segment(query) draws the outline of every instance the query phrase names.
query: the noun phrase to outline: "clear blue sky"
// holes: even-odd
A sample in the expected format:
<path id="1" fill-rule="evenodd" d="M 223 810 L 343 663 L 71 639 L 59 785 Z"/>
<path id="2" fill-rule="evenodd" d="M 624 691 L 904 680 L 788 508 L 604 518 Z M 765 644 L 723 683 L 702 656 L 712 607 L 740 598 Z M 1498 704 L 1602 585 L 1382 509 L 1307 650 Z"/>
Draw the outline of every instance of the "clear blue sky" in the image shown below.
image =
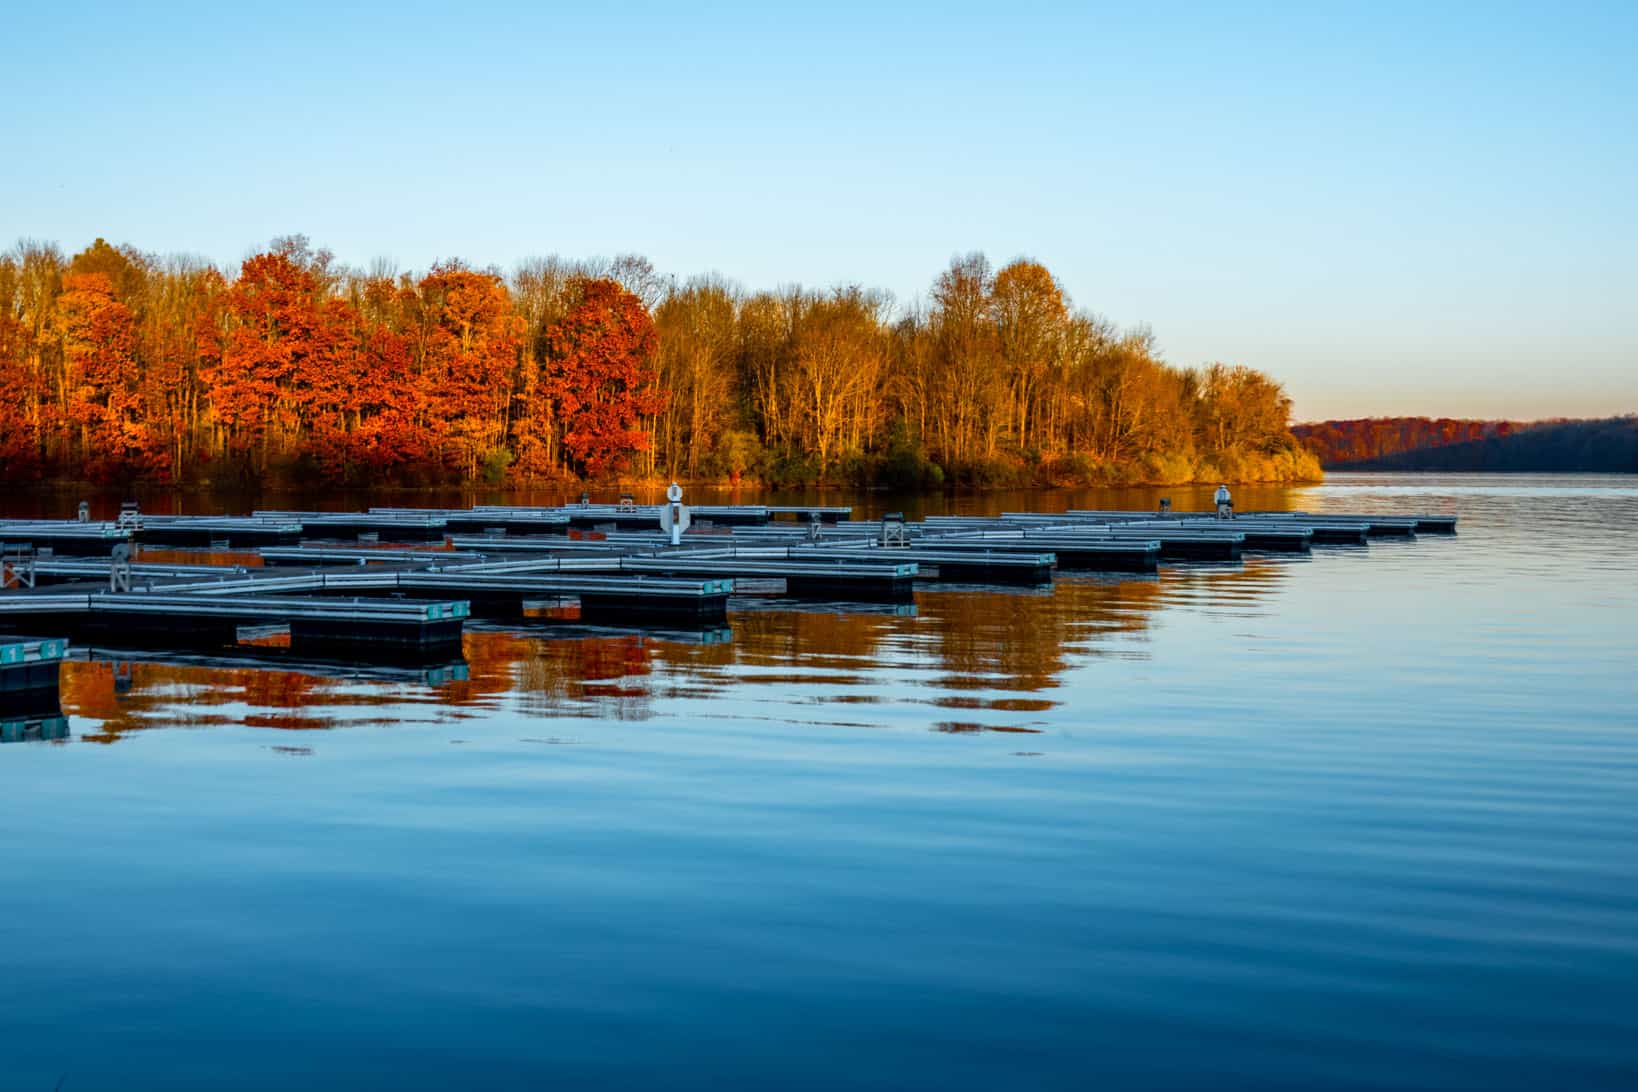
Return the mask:
<path id="1" fill-rule="evenodd" d="M 0 173 L 0 245 L 27 235 L 78 249 L 98 235 L 153 251 L 189 251 L 231 266 L 275 235 L 301 232 L 355 265 L 382 255 L 411 270 L 448 256 L 507 268 L 528 255 L 644 253 L 665 273 L 721 272 L 751 288 L 858 281 L 915 298 L 957 251 L 985 250 L 997 264 L 1025 254 L 1047 263 L 1082 307 L 1154 329 L 1168 360 L 1186 365 L 1219 359 L 1265 368 L 1287 384 L 1302 418 L 1396 412 L 1534 417 L 1638 410 L 1638 4 L 1170 5 L 579 4 L 209 5 L 15 4 L 0 10 L 5 163 Z"/>

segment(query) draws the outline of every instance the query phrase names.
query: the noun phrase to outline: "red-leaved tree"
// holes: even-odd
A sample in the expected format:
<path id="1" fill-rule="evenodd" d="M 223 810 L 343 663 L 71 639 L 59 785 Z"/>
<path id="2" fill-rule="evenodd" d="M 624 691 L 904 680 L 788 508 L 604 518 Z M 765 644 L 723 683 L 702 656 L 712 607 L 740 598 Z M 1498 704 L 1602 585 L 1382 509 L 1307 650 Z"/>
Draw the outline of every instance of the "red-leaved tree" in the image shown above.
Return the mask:
<path id="1" fill-rule="evenodd" d="M 267 470 L 271 456 L 289 453 L 299 445 L 317 409 L 348 385 L 341 359 L 345 337 L 346 303 L 325 296 L 313 269 L 302 263 L 298 253 L 282 250 L 248 258 L 227 296 L 230 329 L 224 341 L 220 361 L 209 377 L 212 408 L 223 433 L 222 449 L 258 470 Z"/>
<path id="2" fill-rule="evenodd" d="M 656 389 L 653 362 L 657 342 L 653 321 L 640 299 L 610 279 L 585 280 L 578 304 L 546 333 L 548 351 L 530 412 L 531 417 L 550 412 L 552 420 L 561 424 L 562 448 L 578 472 L 596 476 L 625 469 L 632 454 L 650 449 L 651 438 L 641 421 L 664 410 L 667 394 Z"/>

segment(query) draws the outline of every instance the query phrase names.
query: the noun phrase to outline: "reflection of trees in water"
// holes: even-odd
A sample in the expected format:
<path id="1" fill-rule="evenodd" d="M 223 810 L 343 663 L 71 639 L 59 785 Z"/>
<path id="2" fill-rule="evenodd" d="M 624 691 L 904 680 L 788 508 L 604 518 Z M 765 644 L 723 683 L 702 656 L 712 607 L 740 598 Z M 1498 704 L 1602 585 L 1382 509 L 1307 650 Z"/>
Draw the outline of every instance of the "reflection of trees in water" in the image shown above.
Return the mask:
<path id="1" fill-rule="evenodd" d="M 884 614 L 796 610 L 757 610 L 736 612 L 732 617 L 733 635 L 731 658 L 723 661 L 745 666 L 808 669 L 835 681 L 836 672 L 867 672 L 882 665 L 882 644 L 915 621 Z M 753 681 L 778 677 L 754 674 L 743 677 Z"/>
<path id="2" fill-rule="evenodd" d="M 945 674 L 933 681 L 936 686 L 956 690 L 985 689 L 1036 691 L 1055 688 L 1072 652 L 1100 653 L 1099 636 L 1144 630 L 1160 589 L 1154 580 L 1099 581 L 1061 580 L 1049 591 L 1038 594 L 1003 595 L 960 592 L 924 594 L 920 600 L 921 620 L 937 634 L 935 653 Z"/>
<path id="3" fill-rule="evenodd" d="M 456 704 L 493 703 L 510 694 L 517 710 L 532 715 L 644 719 L 652 715 L 655 700 L 712 697 L 735 685 L 787 684 L 809 678 L 837 684 L 861 680 L 882 663 L 880 643 L 901 628 L 906 620 L 872 614 L 757 610 L 734 614 L 731 640 L 725 642 L 638 634 L 578 636 L 524 635 L 508 631 L 468 630 L 464 643 L 470 678 L 444 688 L 444 699 Z M 777 671 L 732 672 L 734 666 L 782 669 Z"/>
<path id="4" fill-rule="evenodd" d="M 494 705 L 511 694 L 515 709 L 533 716 L 576 716 L 632 720 L 650 717 L 655 697 L 700 695 L 715 692 L 709 685 L 703 690 L 696 684 L 732 659 L 733 651 L 728 645 L 686 640 L 670 640 L 638 633 L 579 636 L 478 629 L 468 630 L 463 641 L 469 676 L 439 690 L 440 699 L 456 705 Z M 655 662 L 669 667 L 664 679 L 655 678 Z"/>
<path id="5" fill-rule="evenodd" d="M 1238 610 L 1267 600 L 1286 580 L 1290 566 L 1306 564 L 1311 558 L 1301 555 L 1279 556 L 1255 556 L 1242 565 L 1181 568 L 1164 572 L 1160 581 L 1162 595 L 1155 608 L 1193 606 Z"/>
<path id="6" fill-rule="evenodd" d="M 464 676 L 355 677 L 228 663 L 68 662 L 62 666 L 61 701 L 64 713 L 102 722 L 99 730 L 79 738 L 106 743 L 148 726 L 202 727 L 227 724 L 300 730 L 402 721 L 507 706 L 529 716 L 647 719 L 657 700 L 715 697 L 735 687 L 820 685 L 867 686 L 878 668 L 920 671 L 945 695 L 931 700 L 936 707 L 1030 712 L 1056 705 L 1055 699 L 966 697 L 963 692 L 1045 693 L 1058 687 L 1074 656 L 1144 655 L 1135 647 L 1157 612 L 1171 605 L 1243 610 L 1267 597 L 1286 577 L 1287 563 L 1255 558 L 1243 566 L 1169 568 L 1157 579 L 1062 578 L 1049 590 L 1015 593 L 927 588 L 920 595 L 917 615 L 772 609 L 735 612 L 730 642 L 713 642 L 629 633 L 574 636 L 476 628 L 466 632 Z"/>
<path id="7" fill-rule="evenodd" d="M 402 697 L 391 692 L 372 693 L 349 681 L 294 672 L 247 667 L 119 661 L 67 662 L 62 665 L 59 689 L 64 713 L 101 721 L 99 731 L 78 736 L 86 741 L 112 743 L 127 733 L 149 727 L 201 727 L 230 724 L 300 730 L 331 727 L 332 717 L 316 713 L 337 706 L 388 706 L 401 703 Z M 367 723 L 392 723 L 396 717 L 368 718 Z M 248 706 L 248 712 L 233 711 L 229 706 Z"/>
<path id="8" fill-rule="evenodd" d="M 936 632 L 935 652 L 946 674 L 932 683 L 951 690 L 992 689 L 1027 692 L 1046 691 L 1058 686 L 1073 656 L 1146 655 L 1131 644 L 1146 633 L 1156 612 L 1186 600 L 1220 603 L 1255 601 L 1284 578 L 1285 565 L 1255 559 L 1244 566 L 1170 568 L 1156 578 L 1118 580 L 1064 577 L 1043 593 L 1008 595 L 985 592 L 927 592 L 919 597 L 920 623 Z"/>
<path id="9" fill-rule="evenodd" d="M 651 673 L 652 647 L 643 636 L 636 634 L 559 639 L 543 638 L 508 640 L 503 647 L 490 639 L 498 634 L 470 633 L 466 640 L 469 663 L 487 659 L 493 655 L 516 655 L 508 665 L 519 710 L 530 715 L 551 716 L 570 715 L 624 720 L 643 719 L 651 715 L 651 698 L 647 678 Z"/>

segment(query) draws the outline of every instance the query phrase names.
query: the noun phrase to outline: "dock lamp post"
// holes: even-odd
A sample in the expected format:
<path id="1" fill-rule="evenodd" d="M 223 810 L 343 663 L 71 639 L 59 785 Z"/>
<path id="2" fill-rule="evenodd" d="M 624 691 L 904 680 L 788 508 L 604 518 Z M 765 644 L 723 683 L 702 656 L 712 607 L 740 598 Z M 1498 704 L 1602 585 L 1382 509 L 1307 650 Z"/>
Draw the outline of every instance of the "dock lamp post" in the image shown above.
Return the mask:
<path id="1" fill-rule="evenodd" d="M 666 494 L 668 503 L 661 510 L 661 521 L 662 529 L 669 532 L 671 546 L 679 546 L 681 533 L 687 530 L 691 522 L 691 518 L 688 507 L 681 503 L 683 494 L 682 486 L 674 481 L 668 488 Z"/>

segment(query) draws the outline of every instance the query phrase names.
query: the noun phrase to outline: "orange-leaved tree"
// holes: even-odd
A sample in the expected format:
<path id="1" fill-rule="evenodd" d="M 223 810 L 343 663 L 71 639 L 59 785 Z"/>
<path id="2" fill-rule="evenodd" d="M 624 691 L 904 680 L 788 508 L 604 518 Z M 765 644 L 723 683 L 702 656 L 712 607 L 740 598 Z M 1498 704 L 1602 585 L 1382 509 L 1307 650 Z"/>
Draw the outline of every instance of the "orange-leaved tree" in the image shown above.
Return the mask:
<path id="1" fill-rule="evenodd" d="M 408 304 L 413 314 L 412 354 L 417 364 L 425 427 L 444 443 L 447 461 L 467 479 L 475 477 L 481 465 L 502 470 L 509 455 L 505 449 L 509 406 L 525 327 L 498 273 L 473 271 L 455 263 L 438 264 L 419 282 Z"/>
<path id="2" fill-rule="evenodd" d="M 74 434 L 70 449 L 78 452 L 85 475 L 96 482 L 145 476 L 163 479 L 170 469 L 165 437 L 153 425 L 136 356 L 136 320 L 131 310 L 115 298 L 111 279 L 101 272 L 66 275 L 57 305 L 57 323 L 61 338 L 67 395 L 66 420 Z"/>

